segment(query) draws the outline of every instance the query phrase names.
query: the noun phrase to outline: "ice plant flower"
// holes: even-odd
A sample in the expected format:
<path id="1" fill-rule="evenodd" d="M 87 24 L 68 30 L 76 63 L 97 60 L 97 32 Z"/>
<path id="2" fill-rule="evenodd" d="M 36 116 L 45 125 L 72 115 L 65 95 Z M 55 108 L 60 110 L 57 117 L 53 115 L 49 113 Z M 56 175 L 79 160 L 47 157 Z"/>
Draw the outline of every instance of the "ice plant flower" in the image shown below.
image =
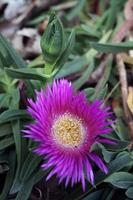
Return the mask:
<path id="1" fill-rule="evenodd" d="M 42 165 L 42 169 L 51 169 L 47 177 L 47 180 L 51 178 L 55 174 L 58 178 L 60 183 L 64 181 L 66 187 L 70 182 L 72 186 L 80 181 L 82 183 L 83 191 L 85 188 L 85 180 L 87 179 L 94 186 L 94 175 L 93 168 L 94 162 L 104 173 L 108 173 L 107 168 L 101 158 L 92 151 L 92 147 L 96 142 L 111 143 L 108 139 L 104 139 L 99 135 L 107 134 L 111 132 L 111 128 L 109 128 L 110 122 L 108 122 L 109 116 L 110 118 L 109 108 L 103 108 L 101 101 L 96 101 L 91 104 L 86 101 L 85 95 L 81 92 L 75 92 L 70 82 L 66 80 L 61 80 L 57 81 L 54 81 L 52 87 L 48 86 L 45 91 L 36 92 L 37 98 L 35 103 L 30 98 L 29 103 L 28 111 L 34 120 L 35 120 L 33 124 L 29 124 L 26 128 L 25 132 L 25 136 L 39 142 L 39 144 L 35 152 L 39 155 L 43 156 L 45 161 Z"/>

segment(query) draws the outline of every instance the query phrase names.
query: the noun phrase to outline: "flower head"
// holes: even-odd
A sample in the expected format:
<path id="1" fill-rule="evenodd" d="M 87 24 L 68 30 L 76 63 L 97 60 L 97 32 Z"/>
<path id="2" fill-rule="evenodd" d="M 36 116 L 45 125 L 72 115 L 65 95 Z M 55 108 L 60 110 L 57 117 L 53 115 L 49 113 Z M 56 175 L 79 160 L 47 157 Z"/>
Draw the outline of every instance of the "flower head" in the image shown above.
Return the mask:
<path id="1" fill-rule="evenodd" d="M 37 98 L 35 103 L 30 98 L 29 103 L 28 111 L 32 118 L 36 121 L 32 124 L 29 124 L 25 131 L 25 136 L 39 142 L 39 145 L 35 151 L 39 155 L 43 156 L 45 161 L 42 165 L 42 169 L 51 169 L 51 170 L 47 177 L 47 180 L 51 178 L 54 174 L 58 177 L 59 182 L 65 181 L 65 186 L 67 186 L 70 182 L 72 186 L 77 183 L 81 181 L 83 189 L 85 189 L 85 179 L 88 179 L 91 184 L 94 185 L 94 175 L 92 167 L 94 163 L 105 173 L 109 172 L 108 171 L 105 165 L 99 156 L 92 152 L 92 147 L 96 142 L 111 143 L 109 140 L 98 137 L 101 135 L 110 133 L 111 129 L 108 127 L 111 123 L 106 120 L 110 117 L 109 108 L 103 108 L 101 101 L 96 101 L 92 104 L 88 103 L 83 93 L 81 92 L 76 93 L 73 88 L 70 82 L 66 80 L 61 80 L 54 82 L 52 87 L 48 86 L 45 91 L 37 92 Z"/>

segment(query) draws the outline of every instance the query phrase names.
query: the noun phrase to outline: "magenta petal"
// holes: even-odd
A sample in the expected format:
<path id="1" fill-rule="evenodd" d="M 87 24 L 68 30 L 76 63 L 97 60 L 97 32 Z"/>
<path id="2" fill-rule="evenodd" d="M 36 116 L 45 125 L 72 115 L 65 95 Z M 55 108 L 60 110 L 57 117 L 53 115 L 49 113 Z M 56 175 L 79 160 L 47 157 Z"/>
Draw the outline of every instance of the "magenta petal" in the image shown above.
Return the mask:
<path id="1" fill-rule="evenodd" d="M 83 173 L 82 172 L 81 182 L 82 184 L 82 188 L 84 192 L 85 190 L 85 177 Z"/>
<path id="2" fill-rule="evenodd" d="M 90 159 L 94 161 L 95 163 L 101 170 L 102 171 L 106 174 L 108 173 L 108 169 L 107 168 L 103 162 L 99 157 L 100 156 L 98 156 L 94 153 L 90 153 L 92 154 L 89 154 Z"/>
<path id="3" fill-rule="evenodd" d="M 87 177 L 91 184 L 94 185 L 94 175 L 91 164 L 90 163 L 88 159 L 86 158 L 85 160 L 86 172 Z"/>
<path id="4" fill-rule="evenodd" d="M 55 170 L 52 170 L 48 175 L 46 179 L 47 181 L 56 173 Z"/>
<path id="5" fill-rule="evenodd" d="M 103 138 L 105 139 L 99 138 L 96 140 L 101 143 L 113 145 L 116 145 L 118 143 L 116 141 L 109 139 L 107 139 Z"/>

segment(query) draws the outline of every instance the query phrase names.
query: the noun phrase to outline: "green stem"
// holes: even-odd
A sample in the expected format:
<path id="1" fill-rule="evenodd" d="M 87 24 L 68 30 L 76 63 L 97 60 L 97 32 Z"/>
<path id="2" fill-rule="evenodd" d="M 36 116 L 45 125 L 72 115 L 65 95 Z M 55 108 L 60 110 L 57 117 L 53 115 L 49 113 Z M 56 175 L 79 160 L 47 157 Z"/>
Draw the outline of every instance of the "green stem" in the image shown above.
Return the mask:
<path id="1" fill-rule="evenodd" d="M 51 83 L 53 80 L 53 76 L 51 76 L 51 75 L 53 71 L 53 65 L 47 64 L 49 63 L 46 63 L 44 69 L 44 74 L 49 76 L 49 78 L 46 78 L 48 79 L 44 82 L 43 86 L 44 84 L 44 88 L 47 83 Z"/>
<path id="2" fill-rule="evenodd" d="M 44 74 L 49 75 L 51 74 L 53 70 L 53 66 L 47 63 L 46 62 L 44 70 Z"/>

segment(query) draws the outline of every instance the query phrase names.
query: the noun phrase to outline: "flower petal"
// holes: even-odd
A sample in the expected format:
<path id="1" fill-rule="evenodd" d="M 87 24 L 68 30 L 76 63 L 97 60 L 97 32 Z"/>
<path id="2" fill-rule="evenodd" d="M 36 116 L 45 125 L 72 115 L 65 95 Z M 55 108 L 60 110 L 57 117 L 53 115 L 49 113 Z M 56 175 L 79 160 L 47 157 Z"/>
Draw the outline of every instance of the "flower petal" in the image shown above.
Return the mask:
<path id="1" fill-rule="evenodd" d="M 94 161 L 95 163 L 101 170 L 102 171 L 106 174 L 108 173 L 108 169 L 107 168 L 103 162 L 99 157 L 100 156 L 98 156 L 94 153 L 90 153 L 92 154 L 89 154 L 90 159 Z"/>

